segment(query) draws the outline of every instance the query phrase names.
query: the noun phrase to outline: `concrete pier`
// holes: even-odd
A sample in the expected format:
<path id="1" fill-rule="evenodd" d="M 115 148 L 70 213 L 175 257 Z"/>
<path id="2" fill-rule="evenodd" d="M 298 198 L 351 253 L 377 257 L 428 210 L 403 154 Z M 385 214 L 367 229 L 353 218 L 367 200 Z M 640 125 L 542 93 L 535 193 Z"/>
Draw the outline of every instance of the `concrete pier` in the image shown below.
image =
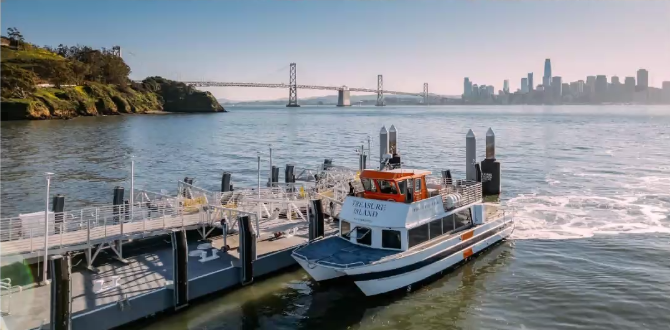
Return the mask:
<path id="1" fill-rule="evenodd" d="M 473 131 L 471 129 L 467 132 L 466 137 L 466 179 L 468 180 L 475 181 L 477 177 L 476 172 L 475 166 L 476 162 L 476 137 Z"/>
<path id="2" fill-rule="evenodd" d="M 341 89 L 338 90 L 338 101 L 337 106 L 340 107 L 351 106 L 350 99 L 350 92 L 346 86 Z"/>

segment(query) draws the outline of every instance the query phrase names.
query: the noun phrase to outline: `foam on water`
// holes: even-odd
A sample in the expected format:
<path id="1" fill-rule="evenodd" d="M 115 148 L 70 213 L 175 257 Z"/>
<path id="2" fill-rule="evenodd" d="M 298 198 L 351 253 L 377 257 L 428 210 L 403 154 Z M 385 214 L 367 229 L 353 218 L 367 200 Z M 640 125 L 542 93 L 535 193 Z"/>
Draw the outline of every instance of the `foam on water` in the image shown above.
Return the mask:
<path id="1" fill-rule="evenodd" d="M 670 178 L 649 176 L 637 178 L 633 181 L 620 178 L 614 182 L 602 183 L 616 189 L 616 193 L 611 192 L 605 195 L 595 193 L 588 189 L 584 189 L 578 194 L 571 192 L 562 196 L 560 189 L 518 195 L 506 203 L 515 208 L 516 228 L 512 238 L 519 239 L 563 239 L 591 237 L 595 235 L 607 235 L 627 233 L 670 233 L 670 189 Z M 554 188 L 561 182 L 547 179 L 548 184 Z M 589 176 L 590 174 L 574 173 L 575 176 Z M 603 175 L 593 175 L 602 179 Z"/>

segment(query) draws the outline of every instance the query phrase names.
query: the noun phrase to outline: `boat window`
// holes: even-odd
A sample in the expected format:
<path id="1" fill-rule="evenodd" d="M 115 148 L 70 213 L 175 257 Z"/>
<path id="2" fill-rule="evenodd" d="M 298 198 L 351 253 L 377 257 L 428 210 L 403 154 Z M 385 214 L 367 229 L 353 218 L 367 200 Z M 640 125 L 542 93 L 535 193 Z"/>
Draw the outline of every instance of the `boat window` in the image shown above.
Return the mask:
<path id="1" fill-rule="evenodd" d="M 424 224 L 424 225 L 408 230 L 408 245 L 410 248 L 416 245 L 423 243 L 429 239 L 429 224 Z"/>
<path id="2" fill-rule="evenodd" d="M 455 228 L 459 228 L 470 224 L 471 222 L 471 215 L 470 210 L 469 208 L 460 211 L 454 214 L 455 215 L 454 220 L 455 218 Z"/>
<path id="3" fill-rule="evenodd" d="M 376 192 L 376 187 L 372 181 L 371 179 L 365 178 L 361 178 L 361 182 L 363 186 L 365 191 L 372 192 Z"/>
<path id="4" fill-rule="evenodd" d="M 356 227 L 356 237 L 357 243 L 367 245 L 371 245 L 371 240 L 372 232 L 370 228 L 362 227 Z"/>
<path id="5" fill-rule="evenodd" d="M 414 195 L 412 187 L 414 186 L 414 180 L 412 179 L 408 179 L 407 182 L 407 186 L 406 197 L 405 199 L 406 203 L 412 203 L 414 200 Z"/>
<path id="6" fill-rule="evenodd" d="M 431 222 L 430 223 L 430 239 L 432 239 L 439 236 L 443 234 L 442 227 L 442 219 L 438 219 Z"/>
<path id="7" fill-rule="evenodd" d="M 385 180 L 377 180 L 377 184 L 379 185 L 380 191 L 381 193 L 390 194 L 398 194 L 398 191 L 394 182 Z"/>
<path id="8" fill-rule="evenodd" d="M 398 182 L 399 189 L 399 193 L 402 194 L 406 194 L 406 180 L 403 180 Z"/>
<path id="9" fill-rule="evenodd" d="M 342 220 L 340 222 L 341 229 L 340 227 L 340 232 L 341 236 L 346 238 L 348 239 L 351 229 L 350 223 L 346 221 Z"/>
<path id="10" fill-rule="evenodd" d="M 417 178 L 416 180 L 415 178 L 415 190 L 416 192 L 420 192 L 421 190 L 421 182 L 422 182 L 421 178 Z"/>
<path id="11" fill-rule="evenodd" d="M 448 233 L 452 231 L 456 228 L 454 222 L 454 218 L 453 214 L 442 218 L 443 231 L 444 233 Z"/>
<path id="12" fill-rule="evenodd" d="M 394 230 L 382 230 L 382 247 L 384 248 L 401 249 L 401 235 L 400 231 Z"/>

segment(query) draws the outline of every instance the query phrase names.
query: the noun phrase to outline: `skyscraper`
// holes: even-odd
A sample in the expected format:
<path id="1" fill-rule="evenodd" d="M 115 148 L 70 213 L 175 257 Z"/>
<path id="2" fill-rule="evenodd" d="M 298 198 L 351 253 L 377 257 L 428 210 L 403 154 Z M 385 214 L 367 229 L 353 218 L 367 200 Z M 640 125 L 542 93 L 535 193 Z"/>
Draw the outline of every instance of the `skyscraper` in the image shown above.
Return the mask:
<path id="1" fill-rule="evenodd" d="M 528 87 L 528 79 L 526 78 L 522 78 L 521 81 L 521 92 L 525 94 L 526 92 L 527 94 L 529 90 Z"/>
<path id="2" fill-rule="evenodd" d="M 596 77 L 595 88 L 595 94 L 597 98 L 597 100 L 601 101 L 605 100 L 607 91 L 608 84 L 607 81 L 607 77 L 604 75 L 599 75 Z"/>
<path id="3" fill-rule="evenodd" d="M 529 92 L 534 90 L 533 75 L 532 71 L 531 73 L 528 73 L 527 81 L 528 85 L 528 90 Z"/>
<path id="4" fill-rule="evenodd" d="M 584 89 L 585 83 L 583 80 L 579 80 L 578 82 L 577 80 L 577 91 L 578 95 L 582 95 L 584 93 Z"/>
<path id="5" fill-rule="evenodd" d="M 545 59 L 544 69 L 543 84 L 545 88 L 547 91 L 547 87 L 551 85 L 552 74 L 551 69 L 551 63 L 550 59 Z"/>
<path id="6" fill-rule="evenodd" d="M 477 84 L 473 84 L 472 87 L 472 95 L 473 99 L 478 99 L 480 95 L 479 94 L 479 88 Z"/>
<path id="7" fill-rule="evenodd" d="M 624 89 L 628 94 L 628 92 L 633 93 L 635 90 L 636 82 L 635 77 L 626 77 L 624 81 Z"/>
<path id="8" fill-rule="evenodd" d="M 509 80 L 504 80 L 503 90 L 505 93 L 509 93 Z"/>
<path id="9" fill-rule="evenodd" d="M 596 77 L 594 76 L 587 76 L 587 78 L 585 86 L 585 93 L 589 95 L 594 95 L 595 93 L 595 89 Z"/>
<path id="10" fill-rule="evenodd" d="M 558 101 L 562 100 L 561 99 L 562 93 L 562 78 L 559 76 L 554 76 L 556 77 L 552 77 L 551 88 L 550 88 L 553 100 Z"/>
<path id="11" fill-rule="evenodd" d="M 494 94 L 494 86 L 490 85 L 488 86 L 486 86 L 487 90 L 487 95 L 489 96 L 493 96 Z"/>
<path id="12" fill-rule="evenodd" d="M 464 94 L 463 92 L 464 98 L 468 99 L 471 98 L 472 94 L 472 81 L 471 83 L 468 77 L 465 77 L 464 80 Z"/>
<path id="13" fill-rule="evenodd" d="M 570 95 L 570 85 L 567 83 L 563 83 L 562 86 L 562 96 Z"/>
<path id="14" fill-rule="evenodd" d="M 637 90 L 646 90 L 648 87 L 648 71 L 644 69 L 639 69 L 637 72 Z"/>

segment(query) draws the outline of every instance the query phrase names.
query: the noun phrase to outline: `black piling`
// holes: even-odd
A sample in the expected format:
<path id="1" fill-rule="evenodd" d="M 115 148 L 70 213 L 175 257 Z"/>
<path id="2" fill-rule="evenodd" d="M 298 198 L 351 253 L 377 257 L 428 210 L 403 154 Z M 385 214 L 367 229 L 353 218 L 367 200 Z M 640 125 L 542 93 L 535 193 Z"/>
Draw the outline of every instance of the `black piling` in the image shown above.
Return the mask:
<path id="1" fill-rule="evenodd" d="M 310 241 L 324 236 L 324 215 L 323 211 L 322 200 L 316 199 L 311 201 L 310 223 L 309 226 L 309 239 Z"/>
<path id="2" fill-rule="evenodd" d="M 271 181 L 272 186 L 276 186 L 276 182 L 277 184 L 279 181 L 279 167 L 275 166 L 272 166 Z"/>
<path id="3" fill-rule="evenodd" d="M 232 174 L 228 172 L 223 172 L 222 176 L 221 187 L 221 192 L 225 192 L 232 191 L 231 178 Z"/>
<path id="4" fill-rule="evenodd" d="M 323 170 L 326 170 L 333 166 L 332 161 L 332 159 L 324 159 L 323 168 Z"/>
<path id="5" fill-rule="evenodd" d="M 443 183 L 447 184 L 451 184 L 452 182 L 452 176 L 450 170 L 443 170 L 442 173 L 442 177 Z"/>
<path id="6" fill-rule="evenodd" d="M 245 215 L 238 218 L 239 222 L 239 251 L 241 266 L 241 284 L 246 285 L 253 282 L 253 265 L 256 255 L 255 247 L 256 249 L 256 238 L 249 217 Z"/>
<path id="7" fill-rule="evenodd" d="M 482 173 L 481 168 L 479 163 L 476 163 L 475 166 L 475 173 L 476 181 L 478 182 L 482 182 Z"/>
<path id="8" fill-rule="evenodd" d="M 287 164 L 285 170 L 285 183 L 293 183 L 295 182 L 294 165 L 291 164 Z"/>
<path id="9" fill-rule="evenodd" d="M 62 256 L 57 254 L 56 256 L 51 257 L 50 264 L 51 275 L 52 283 L 51 281 L 50 328 L 52 330 L 70 330 L 71 324 L 71 287 L 70 283 L 71 277 L 71 260 L 69 255 Z"/>
<path id="10" fill-rule="evenodd" d="M 63 219 L 64 205 L 65 198 L 62 194 L 58 194 L 52 198 L 52 211 L 54 212 L 55 218 L 55 228 L 54 228 L 56 233 L 60 233 L 61 225 L 63 223 Z"/>
<path id="11" fill-rule="evenodd" d="M 179 230 L 173 230 L 171 233 L 173 256 L 173 288 L 174 306 L 175 310 L 188 306 L 188 244 L 185 229 L 181 229 Z"/>
<path id="12" fill-rule="evenodd" d="M 481 162 L 482 184 L 483 195 L 487 196 L 492 195 L 499 195 L 501 192 L 501 164 L 495 159 L 495 134 L 490 127 L 486 135 L 486 158 Z"/>
<path id="13" fill-rule="evenodd" d="M 116 186 L 114 189 L 113 196 L 113 210 L 115 222 L 120 220 L 119 216 L 124 203 L 124 188 L 120 186 Z"/>

